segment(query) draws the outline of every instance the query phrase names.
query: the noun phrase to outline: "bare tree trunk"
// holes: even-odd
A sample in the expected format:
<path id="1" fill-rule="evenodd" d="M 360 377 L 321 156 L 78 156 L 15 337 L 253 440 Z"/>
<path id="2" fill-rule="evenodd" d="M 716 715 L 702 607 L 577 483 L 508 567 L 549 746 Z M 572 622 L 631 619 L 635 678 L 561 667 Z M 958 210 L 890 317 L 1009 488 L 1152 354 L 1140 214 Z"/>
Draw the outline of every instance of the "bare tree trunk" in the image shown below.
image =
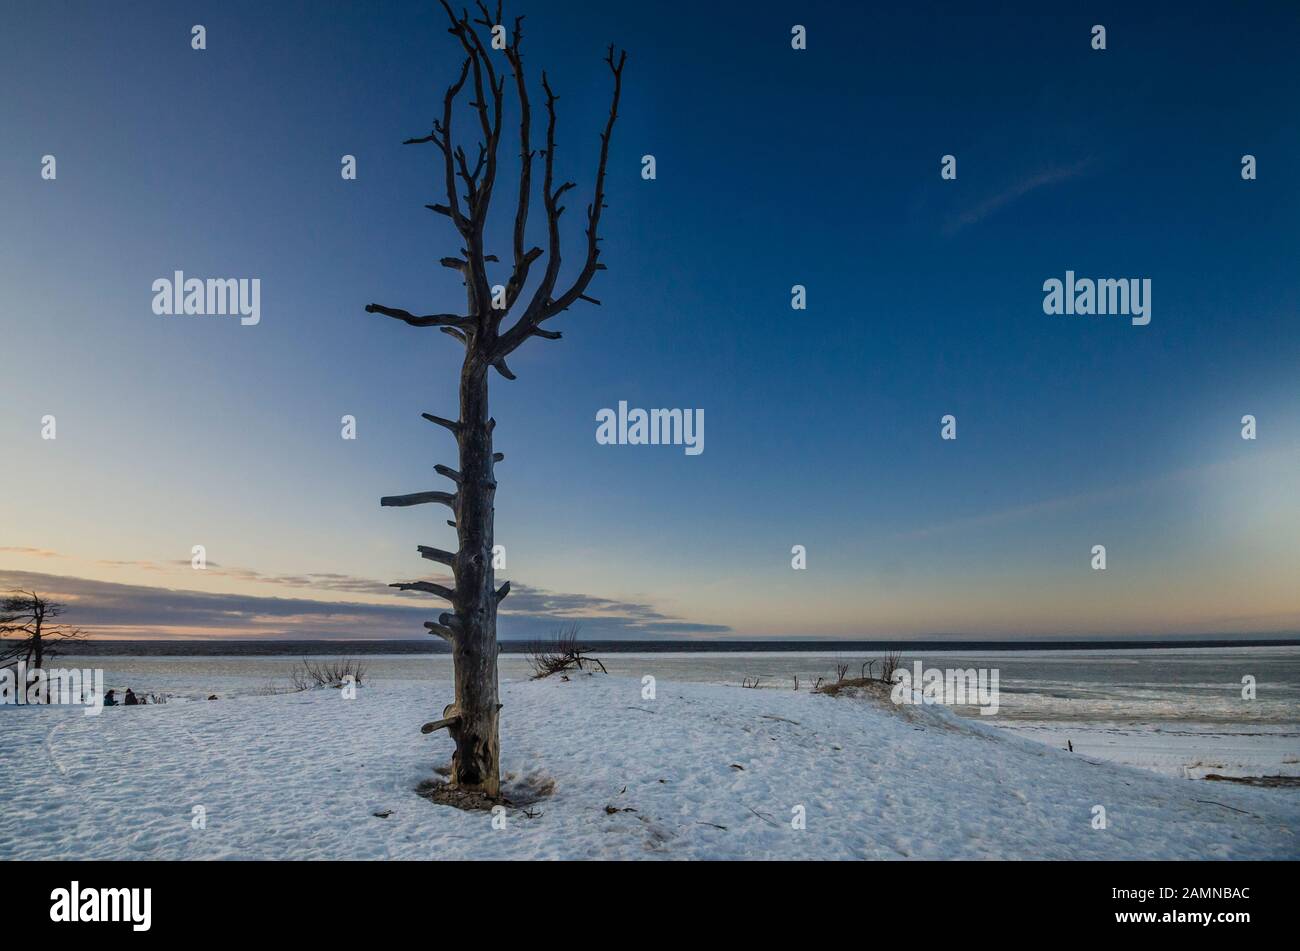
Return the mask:
<path id="1" fill-rule="evenodd" d="M 456 526 L 459 544 L 455 560 L 457 636 L 453 640 L 456 722 L 448 728 L 457 746 L 453 758 L 451 781 L 461 788 L 478 790 L 495 799 L 499 794 L 499 714 L 496 623 L 498 597 L 494 582 L 493 557 L 495 481 L 492 436 L 495 423 L 489 415 L 487 365 L 479 356 L 477 345 L 467 349 L 460 385 L 461 420 L 458 434 L 460 483 L 456 508 Z"/>
<path id="2" fill-rule="evenodd" d="M 440 154 L 447 202 L 425 206 L 449 219 L 462 240 L 461 257 L 445 256 L 439 263 L 461 273 L 467 294 L 467 314 L 418 314 L 373 302 L 364 309 L 416 327 L 435 327 L 462 343 L 466 351 L 460 382 L 460 419 L 455 421 L 425 413 L 424 418 L 453 432 L 459 446 L 459 469 L 438 465 L 434 470 L 458 484 L 456 492 L 426 491 L 381 498 L 381 505 L 402 507 L 432 503 L 450 506 L 456 517 L 457 552 L 419 545 L 421 556 L 449 567 L 455 576 L 454 589 L 433 581 L 397 582 L 391 587 L 430 594 L 451 602 L 453 610 L 424 626 L 452 644 L 456 700 L 445 707 L 441 718 L 422 725 L 423 734 L 447 728 L 455 743 L 451 780 L 455 786 L 499 799 L 499 702 L 496 625 L 498 605 L 509 592 L 509 582 L 495 590 L 493 565 L 494 465 L 503 457 L 493 451 L 494 420 L 489 416 L 488 371 L 493 368 L 506 380 L 516 379 L 505 360 L 530 337 L 558 341 L 562 334 L 540 326 L 580 302 L 600 304 L 585 292 L 601 264 L 598 229 L 605 203 L 605 184 L 610 141 L 617 114 L 626 52 L 616 55 L 612 44 L 605 59 L 615 81 L 608 119 L 602 132 L 594 193 L 587 209 L 586 258 L 568 290 L 559 291 L 561 198 L 576 186 L 571 182 L 555 183 L 556 96 L 543 72 L 547 119 L 542 195 L 547 224 L 547 250 L 526 245 L 532 179 L 531 110 L 520 50 L 523 17 L 515 17 L 511 44 L 503 50 L 515 80 L 520 110 L 520 179 L 512 240 L 513 268 L 499 298 L 488 273 L 488 264 L 501 262 L 484 248 L 484 234 L 496 179 L 506 80 L 465 10 L 459 15 L 443 0 L 452 35 L 458 39 L 465 57 L 458 78 L 444 93 L 442 117 L 434 119 L 430 134 L 406 140 L 406 144 L 432 144 Z M 476 161 L 452 138 L 454 103 L 470 82 L 480 138 Z M 500 1 L 494 14 L 479 0 L 476 23 L 494 32 L 504 28 Z M 546 269 L 527 301 L 521 300 L 534 262 L 547 255 Z M 518 303 L 517 319 L 505 329 L 502 324 Z"/>
<path id="3" fill-rule="evenodd" d="M 44 648 L 42 634 L 42 630 L 44 615 L 43 606 L 39 606 L 35 613 L 34 632 L 32 638 L 35 664 L 33 669 L 39 670 L 43 669 L 44 655 Z"/>

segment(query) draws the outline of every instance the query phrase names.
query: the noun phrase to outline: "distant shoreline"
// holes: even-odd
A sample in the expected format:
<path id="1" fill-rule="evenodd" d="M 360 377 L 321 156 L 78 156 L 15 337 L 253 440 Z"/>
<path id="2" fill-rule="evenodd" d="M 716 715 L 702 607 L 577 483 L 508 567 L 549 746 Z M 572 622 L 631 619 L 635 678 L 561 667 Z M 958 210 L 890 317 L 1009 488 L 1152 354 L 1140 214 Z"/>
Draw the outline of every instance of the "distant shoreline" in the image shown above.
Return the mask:
<path id="1" fill-rule="evenodd" d="M 906 652 L 939 651 L 945 652 L 1131 650 L 1264 647 L 1300 647 L 1300 637 L 1223 639 L 1008 641 L 986 640 L 741 640 L 713 641 L 691 640 L 624 641 L 588 640 L 591 649 L 610 654 L 633 653 L 848 653 L 892 650 Z M 67 645 L 63 653 L 68 656 L 152 656 L 156 657 L 312 655 L 449 654 L 449 649 L 439 641 L 428 639 L 334 640 L 86 640 Z M 533 642 L 524 640 L 502 640 L 501 651 L 506 654 L 526 654 Z"/>

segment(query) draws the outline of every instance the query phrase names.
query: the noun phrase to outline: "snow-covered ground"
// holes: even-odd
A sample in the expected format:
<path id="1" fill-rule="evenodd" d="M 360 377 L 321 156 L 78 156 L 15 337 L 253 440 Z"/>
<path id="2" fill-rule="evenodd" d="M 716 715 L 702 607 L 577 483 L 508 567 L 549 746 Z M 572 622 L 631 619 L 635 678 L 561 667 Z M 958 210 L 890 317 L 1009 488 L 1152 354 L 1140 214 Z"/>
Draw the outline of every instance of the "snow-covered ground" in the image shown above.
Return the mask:
<path id="1" fill-rule="evenodd" d="M 1018 721 L 999 721 L 999 727 L 1059 748 L 1070 742 L 1078 753 L 1187 779 L 1202 779 L 1208 776 L 1233 777 L 1284 777 L 1300 783 L 1300 740 L 1293 725 L 1261 724 L 1226 732 L 1222 724 L 1190 721 L 1158 722 L 1136 726 L 1131 721 L 1073 723 Z"/>
<path id="2" fill-rule="evenodd" d="M 550 795 L 529 807 L 508 809 L 504 819 L 433 804 L 414 791 L 451 757 L 446 732 L 425 736 L 417 729 L 451 698 L 426 682 L 386 680 L 361 688 L 353 701 L 337 690 L 107 710 L 93 718 L 76 708 L 0 707 L 0 858 L 773 858 L 1002 858 L 1109 859 L 1300 858 L 1300 796 L 1293 790 L 1251 788 L 1173 778 L 1072 754 L 956 716 L 941 707 L 894 707 L 876 700 L 659 680 L 656 700 L 643 699 L 639 678 L 579 675 L 569 681 L 503 682 L 503 767 L 515 786 L 554 787 Z M 1095 828 L 1097 805 L 1105 808 L 1106 828 Z"/>
<path id="3" fill-rule="evenodd" d="M 929 667 L 990 669 L 1000 671 L 1000 704 L 997 716 L 985 717 L 974 707 L 954 707 L 954 712 L 1064 749 L 1069 741 L 1077 752 L 1186 779 L 1212 774 L 1235 777 L 1300 777 L 1300 647 L 1275 647 L 1121 650 L 920 652 L 907 655 L 907 666 L 920 659 Z M 303 652 L 314 645 L 303 644 L 299 654 L 93 655 L 64 658 L 72 666 L 104 669 L 105 687 L 166 695 L 171 703 L 217 694 L 224 699 L 265 693 L 270 683 L 285 687 Z M 857 675 L 863 663 L 880 661 L 877 654 L 858 652 L 613 652 L 599 654 L 612 675 L 636 678 L 652 674 L 660 681 L 739 685 L 759 679 L 762 691 L 790 691 L 797 680 L 805 690 L 819 679 L 835 680 L 838 665 Z M 363 653 L 360 657 L 372 682 L 423 680 L 431 697 L 452 689 L 451 655 Z M 525 679 L 532 673 L 525 655 L 505 653 L 498 660 L 503 679 Z M 1257 681 L 1257 695 L 1244 696 L 1243 676 Z"/>

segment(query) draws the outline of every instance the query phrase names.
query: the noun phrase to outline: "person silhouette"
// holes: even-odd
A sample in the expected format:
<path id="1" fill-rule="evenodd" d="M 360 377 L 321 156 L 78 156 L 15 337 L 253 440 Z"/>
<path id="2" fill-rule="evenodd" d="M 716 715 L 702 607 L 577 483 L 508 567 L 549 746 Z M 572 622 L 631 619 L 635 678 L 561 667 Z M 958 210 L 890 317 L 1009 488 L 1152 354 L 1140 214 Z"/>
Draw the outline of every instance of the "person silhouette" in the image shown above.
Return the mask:
<path id="1" fill-rule="evenodd" d="M 131 705 L 138 705 L 139 701 L 131 688 L 128 687 L 126 691 L 124 705 L 130 706 Z"/>

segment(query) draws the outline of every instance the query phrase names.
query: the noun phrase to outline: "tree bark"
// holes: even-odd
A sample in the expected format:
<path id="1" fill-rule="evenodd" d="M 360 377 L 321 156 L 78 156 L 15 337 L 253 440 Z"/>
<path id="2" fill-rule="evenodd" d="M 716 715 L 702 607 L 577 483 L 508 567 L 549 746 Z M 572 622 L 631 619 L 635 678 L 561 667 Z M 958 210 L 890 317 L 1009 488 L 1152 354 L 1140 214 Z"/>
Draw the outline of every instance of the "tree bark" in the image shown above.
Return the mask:
<path id="1" fill-rule="evenodd" d="M 496 635 L 497 600 L 493 568 L 495 479 L 492 440 L 494 423 L 489 414 L 487 367 L 475 340 L 468 346 L 460 383 L 461 424 L 457 432 L 460 481 L 456 506 L 456 527 L 459 543 L 453 567 L 456 578 L 455 614 L 459 628 L 453 640 L 456 722 L 448 727 L 456 746 L 452 764 L 451 783 L 497 798 L 500 792 L 499 761 L 499 700 L 497 670 L 498 645 Z"/>
<path id="2" fill-rule="evenodd" d="M 404 309 L 371 303 L 364 309 L 415 327 L 436 327 L 466 346 L 460 382 L 460 419 L 456 421 L 425 413 L 424 418 L 454 433 L 459 449 L 459 468 L 434 467 L 456 485 L 456 492 L 428 491 L 380 499 L 383 506 L 403 507 L 434 503 L 451 506 L 459 545 L 455 553 L 421 544 L 420 556 L 450 566 L 455 576 L 454 590 L 436 582 L 402 582 L 392 586 L 404 591 L 419 591 L 450 600 L 454 609 L 424 627 L 452 643 L 456 700 L 444 709 L 442 718 L 424 724 L 423 733 L 447 728 L 455 743 L 451 783 L 499 799 L 499 702 L 496 625 L 498 605 L 509 591 L 509 583 L 496 590 L 493 569 L 494 463 L 502 458 L 492 447 L 494 422 L 489 414 L 488 373 L 493 368 L 507 380 L 516 379 L 505 360 L 530 337 L 558 340 L 562 334 L 540 327 L 578 301 L 600 303 L 584 293 L 601 265 L 598 229 L 603 208 L 610 139 L 617 114 L 626 55 L 610 46 L 605 60 L 615 80 L 610 110 L 601 141 L 594 193 L 587 210 L 587 250 L 582 268 L 567 291 L 556 291 L 560 268 L 560 198 L 576 186 L 571 182 L 556 183 L 554 172 L 556 97 L 543 71 L 547 121 L 542 197 L 547 219 L 548 250 L 525 247 L 532 181 L 531 112 L 520 49 L 523 17 L 515 17 L 512 41 L 504 52 L 515 79 L 520 108 L 520 180 L 512 247 L 514 260 L 503 307 L 493 299 L 487 264 L 501 262 L 484 249 L 484 233 L 497 176 L 506 76 L 498 73 L 494 57 L 464 10 L 458 17 L 446 0 L 441 3 L 465 57 L 457 80 L 445 91 L 441 118 L 434 118 L 430 134 L 405 140 L 407 145 L 431 143 L 440 153 L 447 202 L 424 206 L 449 219 L 464 243 L 459 257 L 443 257 L 440 263 L 463 274 L 468 306 L 465 315 L 441 313 L 418 315 Z M 473 97 L 469 105 L 478 118 L 478 160 L 473 162 L 453 137 L 454 104 L 471 80 Z M 546 270 L 526 304 L 520 301 L 535 260 L 549 253 Z M 494 30 L 504 21 L 499 1 L 494 14 L 479 0 L 480 26 Z M 504 332 L 501 326 L 518 302 L 523 310 Z"/>
<path id="3" fill-rule="evenodd" d="M 44 657 L 44 648 L 42 634 L 42 630 L 45 610 L 43 605 L 38 603 L 34 609 L 34 632 L 32 637 L 34 653 L 34 670 L 43 669 Z"/>

